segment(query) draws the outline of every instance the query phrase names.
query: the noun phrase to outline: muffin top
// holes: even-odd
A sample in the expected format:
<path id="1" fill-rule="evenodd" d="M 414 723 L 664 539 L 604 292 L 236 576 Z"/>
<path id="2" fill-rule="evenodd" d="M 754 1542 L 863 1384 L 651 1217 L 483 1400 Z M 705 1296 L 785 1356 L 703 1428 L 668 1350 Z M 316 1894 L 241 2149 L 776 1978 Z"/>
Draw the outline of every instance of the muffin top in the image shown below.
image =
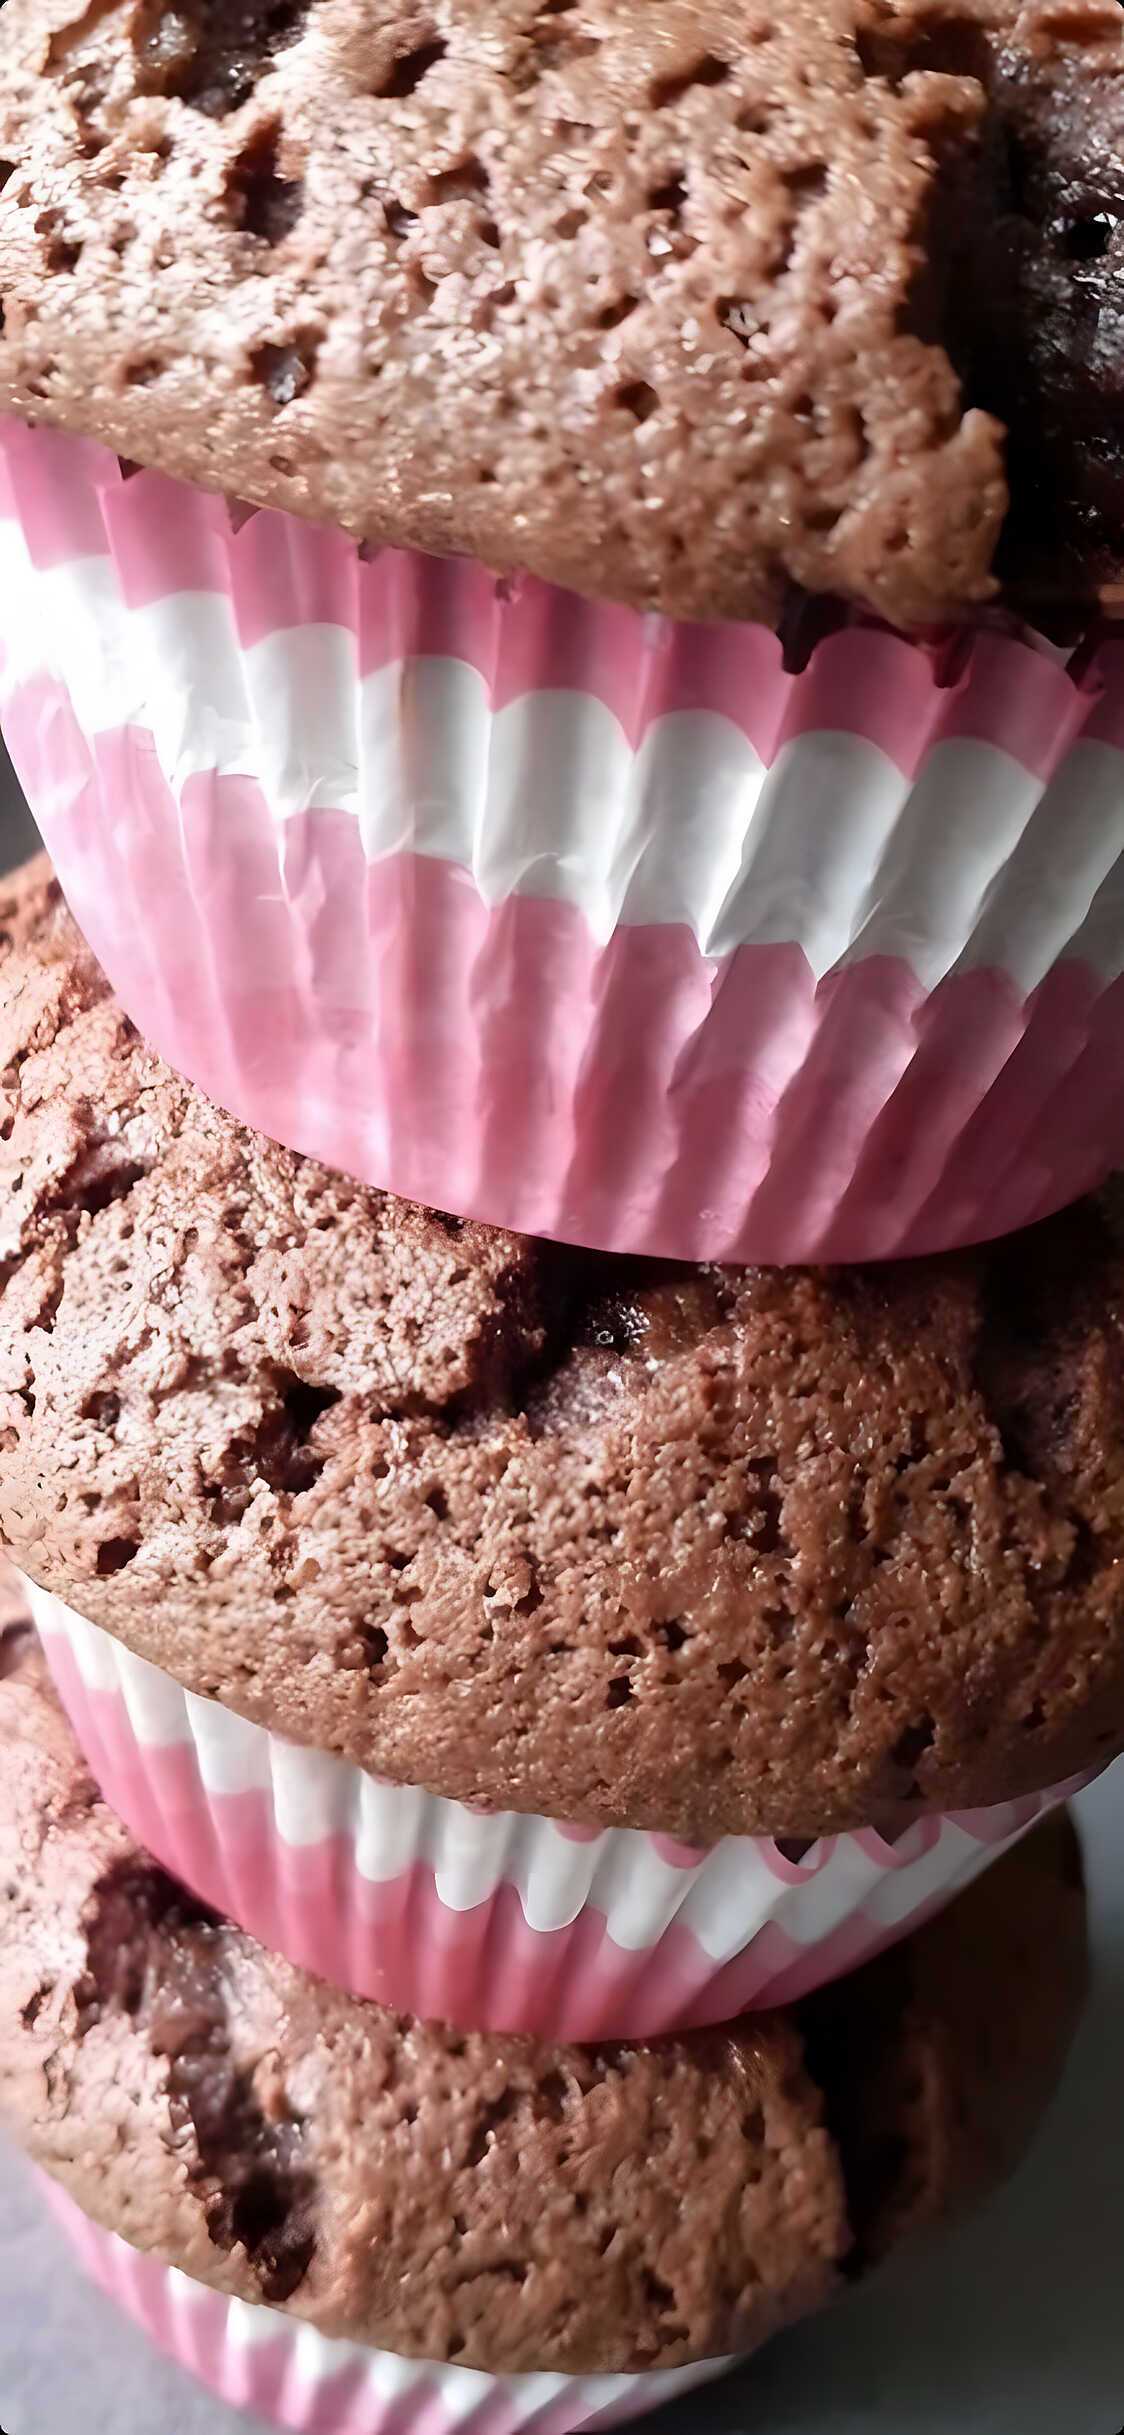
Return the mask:
<path id="1" fill-rule="evenodd" d="M 1019 2152 L 1059 2072 L 1084 1989 L 1086 1936 L 1077 1840 L 1063 1821 L 1038 1832 L 909 1945 L 802 2007 L 694 2037 L 585 2050 L 427 2028 L 342 1995 L 285 1964 L 199 1906 L 136 1847 L 95 1794 L 35 1656 L 8 1642 L 9 1672 L 0 1685 L 0 2113 L 19 2139 L 96 2220 L 203 2281 L 245 2298 L 282 2305 L 328 2332 L 491 2371 L 652 2369 L 753 2347 L 783 2322 L 818 2304 L 903 2236 L 1003 2172 Z"/>
<path id="2" fill-rule="evenodd" d="M 978 1253 L 846 1271 L 677 1269 L 566 1250 L 419 1210 L 329 1172 L 237 1124 L 149 1052 L 115 1002 L 41 862 L 11 883 L 0 911 L 0 1531 L 26 1572 L 184 1684 L 294 1739 L 442 1795 L 581 1821 L 657 1828 L 703 1844 L 727 1832 L 801 1836 L 869 1824 L 895 1833 L 922 1811 L 988 1804 L 1042 1788 L 1111 1755 L 1124 1741 L 1124 1264 L 1105 1200 Z"/>
<path id="3" fill-rule="evenodd" d="M 1010 569 L 1015 586 L 1084 593 L 1118 569 L 1122 528 L 1115 241 L 1121 184 L 1121 57 L 1117 0 L 908 0 L 432 0 L 423 9 L 367 0 L 7 0 L 0 21 L 0 407 L 92 435 L 135 462 L 331 523 L 362 539 L 457 553 L 682 617 L 778 618 L 792 592 L 831 593 L 917 626 L 989 598 L 1011 492 Z"/>

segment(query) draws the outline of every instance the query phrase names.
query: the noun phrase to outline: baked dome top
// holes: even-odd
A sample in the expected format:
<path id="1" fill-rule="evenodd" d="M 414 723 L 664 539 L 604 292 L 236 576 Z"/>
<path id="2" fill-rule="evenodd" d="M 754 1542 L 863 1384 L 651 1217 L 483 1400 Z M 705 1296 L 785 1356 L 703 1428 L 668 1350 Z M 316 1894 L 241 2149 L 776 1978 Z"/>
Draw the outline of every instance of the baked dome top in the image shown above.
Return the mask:
<path id="1" fill-rule="evenodd" d="M 1121 187 L 1121 43 L 1117 0 L 788 0 L 442 0 L 417 8 L 370 0 L 8 0 L 0 20 L 0 408 L 93 435 L 130 460 L 339 526 L 360 539 L 453 552 L 680 616 L 778 618 L 792 593 L 836 594 L 915 627 L 990 598 L 1002 539 L 1014 588 L 1085 593 L 1116 571 L 1122 538 L 1115 234 Z"/>

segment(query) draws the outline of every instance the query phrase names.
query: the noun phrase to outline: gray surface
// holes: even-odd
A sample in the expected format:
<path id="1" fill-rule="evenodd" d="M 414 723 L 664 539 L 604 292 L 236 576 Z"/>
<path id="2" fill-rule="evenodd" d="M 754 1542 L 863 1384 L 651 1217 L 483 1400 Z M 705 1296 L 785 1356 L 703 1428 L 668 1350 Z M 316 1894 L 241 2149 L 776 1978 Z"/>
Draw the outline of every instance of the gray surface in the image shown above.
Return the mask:
<path id="1" fill-rule="evenodd" d="M 0 740 L 0 872 L 5 872 L 37 850 L 40 840 L 32 818 L 14 778 L 2 740 Z"/>
<path id="2" fill-rule="evenodd" d="M 1124 2416 L 1124 2117 L 1120 2062 L 1124 2042 L 1124 1762 L 1081 1802 L 1095 1929 L 1095 1995 L 1061 2094 L 1027 2165 L 1009 2189 L 976 2222 L 945 2238 L 923 2262 L 895 2267 L 828 2317 L 787 2336 L 724 2387 L 646 2422 L 653 2435 L 1118 2435 Z M 0 2237 L 0 2428 L 12 2435 L 244 2435 L 250 2423 L 216 2405 L 161 2359 L 80 2280 L 14 2159 L 0 2152 L 5 2200 Z"/>

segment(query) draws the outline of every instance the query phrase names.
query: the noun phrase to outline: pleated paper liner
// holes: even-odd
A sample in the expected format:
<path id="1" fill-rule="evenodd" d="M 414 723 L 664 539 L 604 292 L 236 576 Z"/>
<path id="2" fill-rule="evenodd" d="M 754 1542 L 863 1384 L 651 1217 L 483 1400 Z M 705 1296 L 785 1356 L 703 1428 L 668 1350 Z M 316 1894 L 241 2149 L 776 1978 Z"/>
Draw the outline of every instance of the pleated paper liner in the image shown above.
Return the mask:
<path id="1" fill-rule="evenodd" d="M 457 1213 L 614 1251 L 726 1261 L 852 1259 L 935 1249 L 1016 1228 L 1094 1186 L 1124 1155 L 1124 639 L 1058 654 L 1031 634 L 991 628 L 915 643 L 863 621 L 836 623 L 797 669 L 763 627 L 683 625 L 411 552 L 361 553 L 341 535 L 132 470 L 91 443 L 0 424 L 0 570 L 6 599 L 0 696 L 10 748 L 73 908 L 129 1014 L 169 1060 L 249 1123 L 368 1182 Z"/>
<path id="2" fill-rule="evenodd" d="M 167 1868 L 264 1944 L 349 1991 L 407 2013 L 483 2030 L 530 2032 L 578 2042 L 650 2035 L 727 2020 L 748 2009 L 790 2002 L 896 1941 L 936 1911 L 1045 1812 L 1078 1787 L 1075 1781 L 1002 1806 L 918 1819 L 892 1844 L 872 1830 L 826 1837 L 806 1848 L 759 1837 L 732 1837 L 703 1850 L 639 1829 L 593 1830 L 520 1813 L 494 1814 L 378 1779 L 338 1757 L 298 1747 L 179 1684 L 29 1581 L 27 1594 L 73 1727 L 109 1804 Z"/>

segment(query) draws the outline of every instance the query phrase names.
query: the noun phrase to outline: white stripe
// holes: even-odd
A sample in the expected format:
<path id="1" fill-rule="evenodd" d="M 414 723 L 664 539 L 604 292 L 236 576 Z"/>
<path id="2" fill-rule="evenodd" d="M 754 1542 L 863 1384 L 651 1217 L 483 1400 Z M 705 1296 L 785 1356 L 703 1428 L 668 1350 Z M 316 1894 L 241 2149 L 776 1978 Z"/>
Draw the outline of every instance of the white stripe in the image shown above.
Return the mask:
<path id="1" fill-rule="evenodd" d="M 357 1874 L 372 1883 L 392 1882 L 417 1865 L 432 1871 L 440 1900 L 453 1912 L 474 1910 L 506 1882 L 516 1888 L 529 1927 L 546 1933 L 566 1927 L 589 1906 L 603 1915 L 614 1944 L 628 1952 L 648 1952 L 672 1926 L 685 1927 L 717 1966 L 740 1952 L 772 1921 L 797 1945 L 810 1946 L 857 1913 L 890 1927 L 939 1893 L 967 1880 L 998 1850 L 945 1818 L 929 1850 L 922 1827 L 911 1829 L 891 1864 L 854 1835 L 839 1835 L 807 1856 L 794 1882 L 769 1866 L 767 1838 L 727 1837 L 688 1868 L 666 1860 L 656 1839 L 641 1830 L 607 1829 L 592 1839 L 574 1840 L 552 1820 L 515 1813 L 486 1814 L 413 1787 L 389 1785 L 336 1756 L 298 1747 L 180 1686 L 30 1581 L 27 1585 L 33 1615 L 46 1644 L 65 1638 L 88 1688 L 123 1697 L 140 1750 L 193 1749 L 204 1788 L 218 1797 L 259 1789 L 271 1797 L 275 1831 L 290 1847 L 313 1847 L 338 1836 L 351 1844 Z M 1007 1812 L 1011 1839 L 1023 1830 L 1013 1806 Z"/>
<path id="2" fill-rule="evenodd" d="M 614 715 L 591 694 L 539 689 L 493 713 L 484 679 L 466 663 L 436 656 L 395 663 L 358 680 L 355 637 L 343 627 L 300 625 L 240 650 L 229 597 L 219 592 L 187 593 L 128 609 L 111 559 L 97 556 L 36 570 L 17 524 L 0 519 L 0 577 L 6 603 L 2 697 L 45 673 L 65 684 L 87 736 L 133 725 L 151 734 L 157 761 L 177 799 L 192 776 L 216 772 L 253 779 L 279 822 L 313 807 L 332 807 L 356 818 L 372 861 L 404 849 L 461 863 L 489 906 L 517 893 L 558 898 L 580 907 L 598 941 L 620 924 L 683 923 L 716 959 L 739 945 L 799 944 L 818 978 L 843 961 L 878 954 L 903 958 L 929 989 L 956 965 L 997 964 L 1027 993 L 1072 942 L 1106 977 L 1124 969 L 1124 755 L 1107 743 L 1078 742 L 1049 789 L 998 747 L 961 737 L 937 744 L 913 785 L 873 743 L 830 730 L 793 738 L 767 772 L 737 725 L 714 712 L 673 712 L 654 722 L 635 752 Z"/>

